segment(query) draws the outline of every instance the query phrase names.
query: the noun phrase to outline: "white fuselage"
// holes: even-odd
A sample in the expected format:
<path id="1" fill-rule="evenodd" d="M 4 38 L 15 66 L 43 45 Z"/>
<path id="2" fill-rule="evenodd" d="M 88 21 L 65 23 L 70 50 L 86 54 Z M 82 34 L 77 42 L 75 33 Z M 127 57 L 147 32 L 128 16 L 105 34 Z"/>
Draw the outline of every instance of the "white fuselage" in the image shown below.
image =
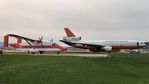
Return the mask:
<path id="1" fill-rule="evenodd" d="M 110 46 L 145 46 L 144 42 L 135 40 L 82 40 L 78 41 L 70 41 L 73 43 L 83 43 L 88 44 L 97 45 Z"/>
<path id="2" fill-rule="evenodd" d="M 65 43 L 69 45 L 77 48 L 88 49 L 93 52 L 107 51 L 118 52 L 122 49 L 132 49 L 130 50 L 135 49 L 139 49 L 145 46 L 145 43 L 141 41 L 133 40 L 81 40 L 77 41 L 65 41 Z"/>

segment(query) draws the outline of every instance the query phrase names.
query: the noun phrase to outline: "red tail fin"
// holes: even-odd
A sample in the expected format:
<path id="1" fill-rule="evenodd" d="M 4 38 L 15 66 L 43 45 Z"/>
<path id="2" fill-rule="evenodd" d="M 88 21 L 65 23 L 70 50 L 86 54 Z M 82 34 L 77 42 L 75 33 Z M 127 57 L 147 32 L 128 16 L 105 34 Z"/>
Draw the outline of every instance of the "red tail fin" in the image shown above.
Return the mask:
<path id="1" fill-rule="evenodd" d="M 75 35 L 68 29 L 70 28 L 64 28 L 65 31 L 67 35 L 67 37 L 75 37 Z"/>

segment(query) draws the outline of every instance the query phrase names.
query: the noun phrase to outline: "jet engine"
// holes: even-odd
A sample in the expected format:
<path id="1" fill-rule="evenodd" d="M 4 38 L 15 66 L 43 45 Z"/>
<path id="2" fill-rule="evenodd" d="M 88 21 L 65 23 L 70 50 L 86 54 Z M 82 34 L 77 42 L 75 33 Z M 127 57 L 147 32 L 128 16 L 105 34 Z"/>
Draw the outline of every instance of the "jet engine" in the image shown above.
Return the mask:
<path id="1" fill-rule="evenodd" d="M 101 49 L 104 49 L 106 51 L 112 51 L 112 47 L 110 46 L 106 46 Z"/>
<path id="2" fill-rule="evenodd" d="M 81 37 L 63 37 L 63 40 L 68 41 L 77 41 L 81 40 Z"/>

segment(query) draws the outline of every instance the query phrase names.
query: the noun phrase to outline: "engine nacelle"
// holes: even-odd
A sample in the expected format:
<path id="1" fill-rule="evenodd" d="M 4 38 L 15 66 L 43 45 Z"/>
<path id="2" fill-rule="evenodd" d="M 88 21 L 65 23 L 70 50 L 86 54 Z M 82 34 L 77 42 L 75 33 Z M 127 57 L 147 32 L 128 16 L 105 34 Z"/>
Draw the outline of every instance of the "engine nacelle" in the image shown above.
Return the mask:
<path id="1" fill-rule="evenodd" d="M 68 41 L 77 41 L 81 40 L 81 37 L 63 37 L 63 40 Z"/>
<path id="2" fill-rule="evenodd" d="M 104 49 L 106 51 L 112 51 L 112 47 L 110 46 L 106 46 L 101 49 Z"/>

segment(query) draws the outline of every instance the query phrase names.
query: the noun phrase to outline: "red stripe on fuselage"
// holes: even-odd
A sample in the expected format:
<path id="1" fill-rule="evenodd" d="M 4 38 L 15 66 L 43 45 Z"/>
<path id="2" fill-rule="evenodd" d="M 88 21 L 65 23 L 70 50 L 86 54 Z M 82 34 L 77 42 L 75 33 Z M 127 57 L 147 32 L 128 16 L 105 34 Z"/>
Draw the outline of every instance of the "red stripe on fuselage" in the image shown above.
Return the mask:
<path id="1" fill-rule="evenodd" d="M 138 49 L 144 47 L 142 46 L 112 46 L 112 49 Z M 73 46 L 77 48 L 88 49 L 92 47 L 84 46 Z"/>
<path id="2" fill-rule="evenodd" d="M 46 46 L 20 46 L 16 44 L 11 45 L 15 48 L 57 48 L 61 50 L 62 51 L 68 50 L 66 48 L 59 45 Z"/>
<path id="3" fill-rule="evenodd" d="M 112 49 L 138 49 L 144 47 L 142 46 L 112 46 Z"/>
<path id="4" fill-rule="evenodd" d="M 143 47 L 144 46 L 112 46 L 112 52 L 118 52 L 122 49 L 139 49 Z M 91 47 L 83 46 L 73 46 L 77 48 L 88 49 L 93 49 Z M 98 52 L 107 52 L 105 50 L 101 49 L 99 49 Z"/>

